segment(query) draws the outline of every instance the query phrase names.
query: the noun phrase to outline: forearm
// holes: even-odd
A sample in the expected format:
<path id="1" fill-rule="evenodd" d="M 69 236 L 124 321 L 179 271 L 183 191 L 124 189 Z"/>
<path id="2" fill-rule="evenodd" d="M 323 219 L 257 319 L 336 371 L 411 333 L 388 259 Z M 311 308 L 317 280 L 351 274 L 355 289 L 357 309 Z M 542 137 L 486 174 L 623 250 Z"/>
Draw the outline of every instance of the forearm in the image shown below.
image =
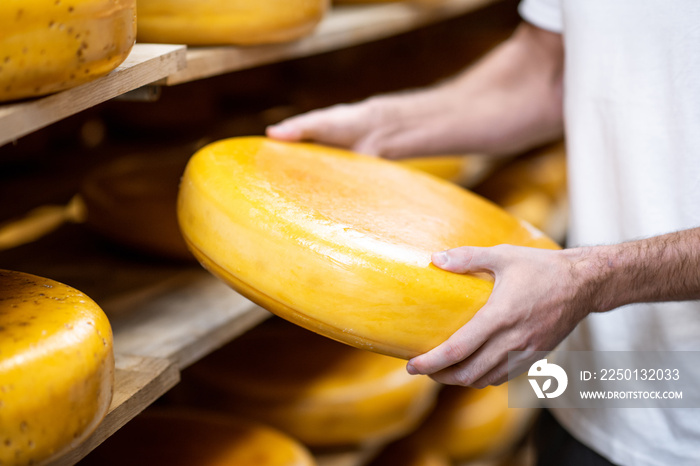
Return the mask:
<path id="1" fill-rule="evenodd" d="M 561 136 L 563 131 L 562 112 L 563 45 L 560 36 L 523 23 L 509 40 L 500 45 L 476 64 L 449 81 L 421 91 L 376 97 L 368 101 L 383 124 L 378 125 L 383 134 L 377 136 L 386 146 L 382 155 L 392 158 L 408 155 L 475 152 L 499 155 L 517 153 Z"/>
<path id="2" fill-rule="evenodd" d="M 590 299 L 596 311 L 606 311 L 629 303 L 692 300 L 700 299 L 700 228 L 694 228 L 640 240 L 611 245 L 572 249 L 567 252 L 572 255 L 576 270 L 584 285 L 581 288 L 581 299 Z"/>
<path id="3" fill-rule="evenodd" d="M 513 154 L 555 139 L 562 135 L 562 86 L 563 48 L 561 36 L 523 23 L 511 38 L 488 54 L 476 64 L 449 81 L 429 88 L 373 97 L 353 105 L 339 105 L 292 117 L 268 128 L 266 133 L 273 138 L 289 141 L 308 140 L 348 148 L 364 154 L 393 158 L 457 153 Z"/>

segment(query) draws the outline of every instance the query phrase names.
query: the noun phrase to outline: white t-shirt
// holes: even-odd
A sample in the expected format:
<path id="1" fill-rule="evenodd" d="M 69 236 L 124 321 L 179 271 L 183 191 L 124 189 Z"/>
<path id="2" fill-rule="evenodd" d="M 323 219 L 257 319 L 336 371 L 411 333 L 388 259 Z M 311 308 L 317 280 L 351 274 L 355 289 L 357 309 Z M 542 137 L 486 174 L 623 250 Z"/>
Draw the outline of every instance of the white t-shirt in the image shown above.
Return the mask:
<path id="1" fill-rule="evenodd" d="M 540 28 L 564 34 L 565 48 L 564 104 L 571 205 L 570 246 L 608 244 L 700 226 L 700 0 L 523 0 L 520 6 L 521 17 Z M 700 409 L 555 409 L 553 414 L 574 436 L 613 462 L 624 465 L 700 465 Z M 700 350 L 700 301 L 631 305 L 606 313 L 589 315 L 559 347 L 566 350 Z"/>

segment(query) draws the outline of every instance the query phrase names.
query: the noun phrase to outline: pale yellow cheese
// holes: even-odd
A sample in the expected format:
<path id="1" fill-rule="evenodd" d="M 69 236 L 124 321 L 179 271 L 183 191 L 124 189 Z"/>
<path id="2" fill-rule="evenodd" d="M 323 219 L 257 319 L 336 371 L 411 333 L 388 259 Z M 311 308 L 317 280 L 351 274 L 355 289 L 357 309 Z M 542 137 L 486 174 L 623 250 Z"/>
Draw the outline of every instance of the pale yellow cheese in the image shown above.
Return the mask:
<path id="1" fill-rule="evenodd" d="M 0 101 L 4 101 L 42 95 L 70 88 L 85 83 L 110 72 L 125 60 L 135 42 L 136 34 L 136 0 L 1 0 L 0 8 Z"/>
<path id="2" fill-rule="evenodd" d="M 382 443 L 405 435 L 416 427 L 432 409 L 439 385 L 426 376 L 410 376 L 405 370 L 405 361 L 351 347 L 318 335 L 279 319 L 272 318 L 192 367 L 190 371 L 192 384 L 197 387 L 194 398 L 206 406 L 221 412 L 225 411 L 266 422 L 312 446 L 319 447 Z"/>
<path id="3" fill-rule="evenodd" d="M 328 0 L 138 0 L 138 33 L 139 41 L 161 43 L 182 43 L 194 45 L 209 45 L 226 44 L 249 45 L 291 41 L 308 35 L 313 31 L 324 16 L 328 7 Z"/>
<path id="4" fill-rule="evenodd" d="M 490 246 L 503 243 L 553 249 L 560 247 L 530 225 L 514 217 L 492 203 L 453 184 L 405 166 L 336 149 L 309 144 L 286 143 L 253 137 L 224 140 L 202 148 L 189 162 L 180 187 L 178 213 L 181 230 L 193 253 L 209 270 L 243 294 L 279 316 L 311 330 L 357 347 L 403 358 L 419 355 L 437 346 L 468 321 L 488 299 L 494 282 L 489 275 L 455 274 L 441 270 L 431 264 L 431 253 L 461 246 Z"/>
<path id="5" fill-rule="evenodd" d="M 0 270 L 0 465 L 36 465 L 55 457 L 75 447 L 93 431 L 106 414 L 112 398 L 114 366 L 111 328 L 107 318 L 97 304 L 84 294 L 70 287 L 54 281 L 24 273 Z"/>
<path id="6" fill-rule="evenodd" d="M 169 408 L 149 409 L 132 420 L 82 461 L 80 465 L 111 466 L 161 466 L 315 466 L 316 462 L 307 449 L 295 439 L 268 426 L 241 419 L 227 418 L 208 412 Z"/>

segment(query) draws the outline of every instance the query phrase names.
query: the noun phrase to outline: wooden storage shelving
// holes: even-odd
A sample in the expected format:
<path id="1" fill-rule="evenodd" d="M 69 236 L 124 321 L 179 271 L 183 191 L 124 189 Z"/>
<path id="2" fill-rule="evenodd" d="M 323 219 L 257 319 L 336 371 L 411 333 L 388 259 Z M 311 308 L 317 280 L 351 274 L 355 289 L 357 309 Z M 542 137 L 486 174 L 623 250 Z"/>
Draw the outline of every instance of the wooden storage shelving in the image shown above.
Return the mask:
<path id="1" fill-rule="evenodd" d="M 116 359 L 115 394 L 109 413 L 94 434 L 78 448 L 52 463 L 56 465 L 73 465 L 176 384 L 183 369 L 263 320 L 270 314 L 237 294 L 195 264 L 148 264 L 124 260 L 100 250 L 78 225 L 65 225 L 58 231 L 34 243 L 0 253 L 3 268 L 24 267 L 29 263 L 35 272 L 56 280 L 67 282 L 92 296 L 109 315 L 114 330 Z M 109 75 L 82 86 L 42 98 L 0 105 L 0 146 L 13 142 L 35 131 L 109 100 L 144 86 L 170 86 L 276 62 L 340 49 L 384 38 L 473 11 L 500 0 L 446 0 L 434 7 L 397 3 L 334 7 L 313 35 L 293 43 L 250 47 L 210 47 L 190 48 L 176 44 L 136 44 L 127 60 Z M 356 455 L 340 454 L 319 460 L 322 465 L 354 466 Z"/>

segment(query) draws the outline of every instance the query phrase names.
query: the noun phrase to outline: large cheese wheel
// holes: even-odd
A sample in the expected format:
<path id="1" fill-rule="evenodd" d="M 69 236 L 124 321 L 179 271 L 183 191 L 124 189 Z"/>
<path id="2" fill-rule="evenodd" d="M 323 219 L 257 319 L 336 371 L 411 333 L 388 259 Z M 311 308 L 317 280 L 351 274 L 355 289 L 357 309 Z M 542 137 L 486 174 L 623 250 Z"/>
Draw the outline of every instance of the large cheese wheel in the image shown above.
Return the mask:
<path id="1" fill-rule="evenodd" d="M 205 412 L 169 408 L 148 410 L 135 418 L 84 459 L 81 465 L 113 466 L 134 465 L 153 466 L 158 465 L 183 466 L 315 466 L 315 461 L 307 449 L 296 440 L 268 426 L 240 419 L 226 418 Z"/>
<path id="2" fill-rule="evenodd" d="M 480 390 L 455 386 L 446 386 L 440 393 L 436 407 L 424 424 L 406 441 L 409 443 L 429 447 L 445 453 L 454 461 L 463 461 L 492 456 L 502 456 L 511 452 L 517 442 L 523 438 L 535 411 L 532 409 L 508 407 L 508 383 L 497 386 L 491 386 Z"/>
<path id="3" fill-rule="evenodd" d="M 136 0 L 1 0 L 0 5 L 0 89 L 0 101 L 43 95 L 79 85 L 106 74 L 123 62 L 134 44 L 136 33 Z"/>
<path id="4" fill-rule="evenodd" d="M 328 0 L 138 0 L 138 36 L 140 41 L 162 43 L 184 43 L 194 45 L 208 45 L 227 44 L 248 45 L 289 41 L 303 37 L 311 33 L 323 17 L 328 7 Z"/>
<path id="5" fill-rule="evenodd" d="M 432 349 L 465 324 L 488 299 L 494 283 L 489 275 L 453 274 L 431 265 L 431 252 L 467 245 L 488 246 L 504 243 L 547 248 L 559 248 L 542 233 L 489 202 L 453 184 L 399 164 L 317 145 L 279 142 L 257 137 L 224 140 L 205 147 L 192 157 L 182 179 L 178 204 L 178 217 L 186 242 L 203 265 L 243 294 L 279 316 L 324 335 L 362 348 L 406 359 Z"/>
<path id="6" fill-rule="evenodd" d="M 75 289 L 54 281 L 24 273 L 0 270 L 0 465 L 23 465 L 40 464 L 63 453 L 77 445 L 96 428 L 107 412 L 112 396 L 114 365 L 111 328 L 102 310 L 88 297 Z"/>
<path id="7" fill-rule="evenodd" d="M 180 178 L 187 162 L 187 158 L 176 152 L 166 152 L 156 155 L 144 154 L 135 154 L 118 158 L 95 169 L 87 175 L 81 187 L 80 195 L 85 203 L 87 225 L 100 234 L 114 242 L 147 254 L 180 260 L 194 260 L 181 235 L 176 214 L 177 195 Z"/>
<path id="8" fill-rule="evenodd" d="M 233 342 L 192 367 L 190 372 L 196 385 L 203 387 L 203 401 L 208 407 L 231 412 L 268 423 L 315 447 L 356 445 L 366 443 L 382 443 L 405 435 L 416 427 L 433 407 L 439 385 L 426 376 L 410 376 L 405 369 L 405 361 L 351 347 L 323 337 L 274 317 L 238 338 Z"/>

